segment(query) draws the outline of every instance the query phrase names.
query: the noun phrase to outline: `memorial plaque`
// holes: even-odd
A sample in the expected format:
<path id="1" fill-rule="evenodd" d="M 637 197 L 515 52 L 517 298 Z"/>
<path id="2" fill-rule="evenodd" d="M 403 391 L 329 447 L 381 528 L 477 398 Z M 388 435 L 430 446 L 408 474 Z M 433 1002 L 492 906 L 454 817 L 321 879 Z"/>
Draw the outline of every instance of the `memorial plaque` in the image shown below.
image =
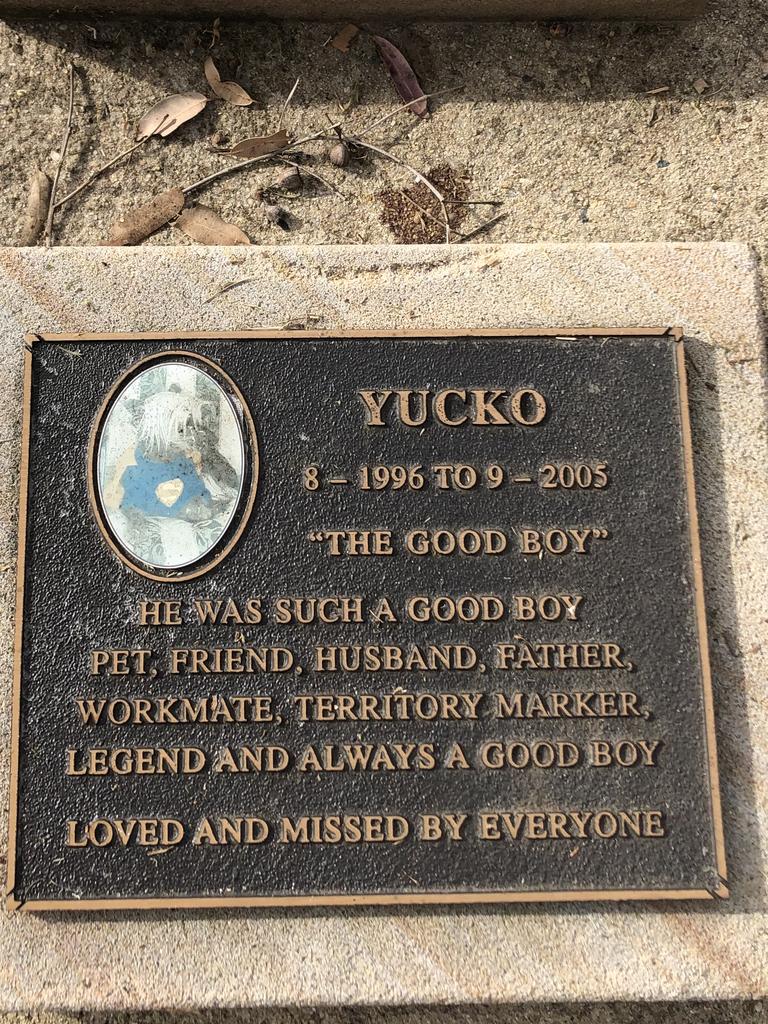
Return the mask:
<path id="1" fill-rule="evenodd" d="M 36 336 L 27 339 L 9 869 L 9 905 L 32 910 L 299 904 L 706 898 L 727 896 L 682 338 L 672 330 L 545 332 L 480 331 L 426 336 L 252 332 L 235 335 Z"/>

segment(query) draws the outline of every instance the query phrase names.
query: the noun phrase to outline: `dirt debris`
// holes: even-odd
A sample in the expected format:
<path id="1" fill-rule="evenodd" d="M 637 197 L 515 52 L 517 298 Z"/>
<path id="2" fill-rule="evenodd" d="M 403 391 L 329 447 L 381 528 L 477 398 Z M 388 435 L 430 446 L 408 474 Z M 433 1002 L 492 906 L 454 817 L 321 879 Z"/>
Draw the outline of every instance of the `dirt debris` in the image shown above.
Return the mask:
<path id="1" fill-rule="evenodd" d="M 401 189 L 387 188 L 376 195 L 381 207 L 380 214 L 381 220 L 391 231 L 395 241 L 402 243 L 439 243 L 444 240 L 445 232 L 441 208 L 435 196 L 423 183 L 418 182 L 409 188 Z M 467 208 L 464 204 L 469 198 L 469 177 L 466 171 L 456 171 L 445 163 L 426 172 L 427 177 L 445 197 L 451 227 L 455 238 L 459 237 L 460 228 L 467 215 Z"/>
<path id="2" fill-rule="evenodd" d="M 435 99 L 429 119 L 404 113 L 369 137 L 423 172 L 439 163 L 472 168 L 472 198 L 504 198 L 508 217 L 477 241 L 566 242 L 744 240 L 768 256 L 766 167 L 768 162 L 768 26 L 764 0 L 713 0 L 710 15 L 695 22 L 669 25 L 575 22 L 567 36 L 553 36 L 547 24 L 424 23 L 377 26 L 411 60 L 428 92 L 463 84 L 462 91 Z M 200 22 L 88 18 L 86 22 L 53 18 L 0 22 L 0 102 L 5 130 L 0 150 L 4 187 L 0 195 L 0 227 L 8 243 L 19 241 L 33 166 L 53 174 L 67 112 L 66 71 L 73 60 L 80 74 L 73 135 L 60 191 L 64 196 L 107 161 L 131 147 L 136 121 L 164 95 L 206 88 L 201 68 L 214 42 L 214 59 L 257 100 L 249 108 L 213 103 L 166 140 L 153 139 L 109 170 L 57 214 L 56 244 L 84 245 L 106 237 L 111 223 L 144 196 L 202 178 L 233 158 L 212 152 L 207 139 L 218 131 L 220 144 L 275 132 L 285 100 L 299 74 L 303 81 L 283 123 L 294 137 L 342 117 L 352 132 L 387 112 L 396 101 L 392 84 L 371 41 L 360 33 L 348 54 L 324 44 L 339 25 L 220 21 L 213 33 L 211 18 Z M 414 178 L 400 166 L 364 160 L 336 169 L 330 162 L 317 169 L 340 190 L 320 198 L 309 192 L 291 201 L 292 231 L 284 233 L 265 220 L 256 194 L 274 179 L 274 166 L 223 179 L 199 198 L 259 243 L 383 243 L 394 237 L 380 216 L 379 191 L 410 188 Z M 178 244 L 183 235 L 166 226 L 146 244 Z M 491 210 L 470 207 L 472 226 Z M 691 84 L 700 78 L 709 86 L 700 96 Z"/>

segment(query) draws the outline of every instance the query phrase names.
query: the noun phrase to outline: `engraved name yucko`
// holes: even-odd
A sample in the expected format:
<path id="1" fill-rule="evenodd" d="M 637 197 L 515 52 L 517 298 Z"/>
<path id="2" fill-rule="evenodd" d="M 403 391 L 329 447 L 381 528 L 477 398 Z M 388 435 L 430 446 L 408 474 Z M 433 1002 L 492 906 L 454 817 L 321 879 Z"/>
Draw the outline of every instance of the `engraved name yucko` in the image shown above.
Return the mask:
<path id="1" fill-rule="evenodd" d="M 445 427 L 482 426 L 507 426 L 514 424 L 531 427 L 541 423 L 548 413 L 548 405 L 544 396 L 536 389 L 523 387 L 517 389 L 448 387 L 434 392 L 428 389 L 390 389 L 374 390 L 362 389 L 357 392 L 365 409 L 365 424 L 370 427 L 386 427 L 395 423 L 407 427 L 422 428 L 432 421 Z"/>

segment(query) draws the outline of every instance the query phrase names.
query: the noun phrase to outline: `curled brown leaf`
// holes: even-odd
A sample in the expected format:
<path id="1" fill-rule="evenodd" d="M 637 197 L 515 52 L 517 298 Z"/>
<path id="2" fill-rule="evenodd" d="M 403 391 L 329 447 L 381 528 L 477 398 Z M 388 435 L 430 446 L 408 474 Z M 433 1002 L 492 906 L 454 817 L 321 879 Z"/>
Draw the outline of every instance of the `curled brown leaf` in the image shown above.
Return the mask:
<path id="1" fill-rule="evenodd" d="M 281 150 L 287 147 L 290 141 L 286 130 L 282 129 L 268 136 L 256 137 L 243 140 L 223 152 L 236 156 L 246 159 L 270 154 Z"/>
<path id="2" fill-rule="evenodd" d="M 240 228 L 233 224 L 225 221 L 212 208 L 199 204 L 195 207 L 183 210 L 174 225 L 195 241 L 205 245 L 251 245 L 250 239 Z"/>
<path id="3" fill-rule="evenodd" d="M 138 244 L 178 216 L 184 207 L 185 197 L 181 189 L 173 188 L 154 197 L 148 202 L 131 210 L 112 225 L 109 239 L 104 245 L 133 245 Z"/>
<path id="4" fill-rule="evenodd" d="M 373 34 L 373 39 L 398 94 L 405 103 L 410 103 L 409 109 L 417 116 L 422 117 L 428 113 L 427 99 L 412 67 L 397 47 L 384 37 Z M 418 99 L 420 102 L 410 102 Z"/>
<path id="5" fill-rule="evenodd" d="M 153 135 L 168 136 L 182 124 L 190 120 L 202 111 L 208 103 L 208 98 L 202 94 L 194 91 L 170 96 L 161 101 L 149 110 L 140 120 L 137 127 L 136 140 L 140 141 Z"/>
<path id="6" fill-rule="evenodd" d="M 331 45 L 341 52 L 345 53 L 349 52 L 350 47 L 352 40 L 359 34 L 359 28 L 355 25 L 350 23 L 344 26 L 331 40 Z"/>
<path id="7" fill-rule="evenodd" d="M 206 59 L 204 66 L 205 77 L 215 95 L 231 104 L 239 106 L 248 106 L 254 102 L 251 96 L 238 83 L 222 80 L 213 59 L 209 55 Z"/>

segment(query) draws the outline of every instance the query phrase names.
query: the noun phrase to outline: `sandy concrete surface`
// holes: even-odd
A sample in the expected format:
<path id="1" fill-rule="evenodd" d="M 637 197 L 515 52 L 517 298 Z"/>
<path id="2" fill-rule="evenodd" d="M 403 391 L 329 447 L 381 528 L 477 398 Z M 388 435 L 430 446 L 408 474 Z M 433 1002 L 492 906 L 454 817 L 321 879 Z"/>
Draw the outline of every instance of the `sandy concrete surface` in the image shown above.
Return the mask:
<path id="1" fill-rule="evenodd" d="M 507 217 L 480 239 L 490 241 L 739 240 L 754 244 L 765 257 L 768 213 L 768 23 L 765 0 L 714 0 L 712 14 L 697 22 L 660 26 L 627 23 L 529 24 L 416 24 L 382 29 L 408 55 L 427 92 L 462 85 L 462 90 L 433 100 L 434 116 L 424 121 L 405 111 L 368 136 L 423 172 L 443 162 L 470 174 L 472 199 L 502 201 Z M 10 245 L 18 240 L 29 171 L 38 165 L 52 172 L 66 118 L 68 61 L 77 65 L 76 124 L 61 186 L 64 192 L 129 145 L 137 117 L 169 92 L 205 88 L 202 66 L 211 38 L 210 23 L 82 20 L 69 22 L 53 17 L 39 22 L 12 21 L 0 26 L 0 103 L 4 125 L 0 156 L 4 185 L 0 199 L 0 240 Z M 91 187 L 61 213 L 59 239 L 69 245 L 102 241 L 115 215 L 173 185 L 187 185 L 233 160 L 209 149 L 215 132 L 233 141 L 275 130 L 283 103 L 297 77 L 302 78 L 284 123 L 296 137 L 325 126 L 329 115 L 357 131 L 394 107 L 398 101 L 369 37 L 358 37 L 347 55 L 325 44 L 335 27 L 322 24 L 237 23 L 224 19 L 215 55 L 224 77 L 236 77 L 257 100 L 249 109 L 214 104 L 166 140 L 152 142 Z M 382 189 L 410 184 L 409 173 L 380 157 L 354 163 L 344 171 L 329 166 L 323 144 L 305 148 L 318 161 L 312 166 L 343 192 L 322 196 L 322 188 L 281 200 L 292 216 L 292 232 L 284 233 L 264 218 L 256 193 L 275 180 L 277 171 L 268 165 L 221 180 L 197 197 L 245 229 L 256 244 L 373 243 L 395 240 L 380 219 Z M 461 229 L 467 231 L 498 208 L 476 207 Z M 151 243 L 188 242 L 179 232 L 166 227 Z"/>
<path id="2" fill-rule="evenodd" d="M 569 1000 L 763 997 L 768 991 L 768 913 L 765 890 L 768 825 L 768 751 L 765 704 L 768 646 L 764 610 L 768 556 L 768 487 L 764 331 L 753 256 L 740 244 L 669 244 L 641 245 L 210 247 L 7 249 L 0 251 L 0 352 L 5 400 L 0 408 L 2 479 L 0 564 L 13 564 L 22 337 L 25 331 L 211 330 L 307 323 L 318 329 L 426 329 L 505 326 L 678 325 L 686 332 L 691 408 L 731 898 L 711 905 L 653 904 L 438 908 L 340 908 L 329 910 L 55 915 L 0 914 L 0 1006 L 9 1010 L 76 1009 L 87 1011 L 301 1005 L 521 1002 Z M 12 572 L 0 573 L 2 608 L 0 750 L 7 750 Z"/>

